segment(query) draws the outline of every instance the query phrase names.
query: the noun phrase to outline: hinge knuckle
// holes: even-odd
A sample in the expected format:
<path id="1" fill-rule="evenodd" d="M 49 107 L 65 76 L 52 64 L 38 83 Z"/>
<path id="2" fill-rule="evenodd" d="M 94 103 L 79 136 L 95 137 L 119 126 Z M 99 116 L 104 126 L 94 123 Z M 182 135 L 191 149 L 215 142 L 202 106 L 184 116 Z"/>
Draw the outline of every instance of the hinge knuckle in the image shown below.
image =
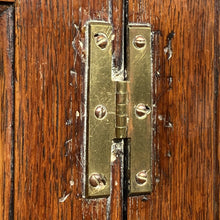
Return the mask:
<path id="1" fill-rule="evenodd" d="M 119 81 L 117 82 L 116 83 L 116 138 L 126 138 L 127 136 L 127 82 L 125 81 Z"/>

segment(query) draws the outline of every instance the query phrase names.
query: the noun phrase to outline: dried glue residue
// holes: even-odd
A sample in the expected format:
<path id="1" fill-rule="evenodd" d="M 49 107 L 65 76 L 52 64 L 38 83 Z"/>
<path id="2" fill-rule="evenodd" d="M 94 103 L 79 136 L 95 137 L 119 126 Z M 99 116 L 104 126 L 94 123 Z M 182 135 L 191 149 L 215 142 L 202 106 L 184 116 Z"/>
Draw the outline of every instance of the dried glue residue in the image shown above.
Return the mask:
<path id="1" fill-rule="evenodd" d="M 59 198 L 59 202 L 62 203 L 63 202 L 69 197 L 70 193 L 69 192 L 66 196 L 65 192 L 61 198 Z"/>
<path id="2" fill-rule="evenodd" d="M 111 41 L 114 41 L 115 37 L 115 34 L 112 34 L 111 37 Z"/>
<path id="3" fill-rule="evenodd" d="M 68 126 L 72 125 L 73 121 L 72 123 L 72 119 L 68 119 L 65 124 L 67 126 Z"/>
<path id="4" fill-rule="evenodd" d="M 71 77 L 72 76 L 77 76 L 77 72 L 76 71 L 70 70 Z"/>
<path id="5" fill-rule="evenodd" d="M 158 118 L 161 122 L 163 120 L 163 116 L 162 115 L 158 115 Z"/>
<path id="6" fill-rule="evenodd" d="M 173 54 L 172 47 L 172 39 L 173 39 L 175 34 L 174 31 L 170 31 L 172 32 L 168 34 L 167 38 L 167 42 L 168 42 L 166 47 L 164 49 L 164 53 L 167 54 L 168 54 L 168 58 L 166 59 L 170 60 Z"/>
<path id="7" fill-rule="evenodd" d="M 116 160 L 116 156 L 113 154 L 111 154 L 111 162 L 114 162 Z"/>
<path id="8" fill-rule="evenodd" d="M 74 185 L 74 181 L 72 180 L 70 180 L 70 186 L 73 186 Z"/>
<path id="9" fill-rule="evenodd" d="M 122 140 L 118 142 L 113 142 L 112 146 L 111 155 L 111 162 L 114 162 L 116 159 L 117 158 L 121 156 L 122 154 L 123 156 L 123 153 L 124 141 Z"/>

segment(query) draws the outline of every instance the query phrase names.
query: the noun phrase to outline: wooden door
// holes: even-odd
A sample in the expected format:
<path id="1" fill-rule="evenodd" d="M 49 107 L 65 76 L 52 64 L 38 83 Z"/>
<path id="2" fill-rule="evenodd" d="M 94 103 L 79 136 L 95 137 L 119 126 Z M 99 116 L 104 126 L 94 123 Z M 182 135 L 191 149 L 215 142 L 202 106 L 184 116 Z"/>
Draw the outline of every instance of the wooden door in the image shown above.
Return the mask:
<path id="1" fill-rule="evenodd" d="M 0 0 L 0 113 L 0 219 L 131 219 L 162 219 L 197 219 L 219 219 L 219 152 L 220 140 L 219 57 L 220 30 L 219 19 L 219 0 L 150 0 L 86 0 Z M 126 28 L 128 23 L 150 24 L 152 28 L 152 38 L 153 120 L 153 139 L 152 148 L 153 172 L 153 193 L 139 196 L 128 197 L 124 163 L 127 155 L 119 154 L 111 165 L 112 174 L 111 187 L 111 194 L 109 198 L 89 199 L 83 198 L 84 145 L 83 147 L 85 112 L 85 70 L 86 60 L 85 33 L 87 22 L 91 20 L 111 22 L 115 36 L 113 43 L 113 66 L 117 72 L 126 70 Z"/>

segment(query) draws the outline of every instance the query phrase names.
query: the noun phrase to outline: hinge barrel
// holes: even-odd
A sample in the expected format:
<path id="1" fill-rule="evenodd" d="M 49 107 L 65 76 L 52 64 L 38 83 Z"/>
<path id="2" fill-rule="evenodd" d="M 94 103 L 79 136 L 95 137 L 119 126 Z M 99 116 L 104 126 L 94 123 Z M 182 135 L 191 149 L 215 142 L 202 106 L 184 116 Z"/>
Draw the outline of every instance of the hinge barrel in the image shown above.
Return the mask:
<path id="1" fill-rule="evenodd" d="M 126 138 L 127 136 L 127 82 L 125 81 L 119 81 L 117 82 L 116 83 L 116 138 Z"/>

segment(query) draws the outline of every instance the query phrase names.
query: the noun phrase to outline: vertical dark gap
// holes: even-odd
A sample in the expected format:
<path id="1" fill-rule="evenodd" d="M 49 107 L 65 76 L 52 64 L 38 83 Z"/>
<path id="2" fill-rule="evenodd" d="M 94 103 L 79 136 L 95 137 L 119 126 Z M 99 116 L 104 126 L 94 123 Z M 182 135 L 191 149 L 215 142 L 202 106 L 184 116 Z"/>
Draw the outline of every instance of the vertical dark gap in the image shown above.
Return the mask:
<path id="1" fill-rule="evenodd" d="M 7 13 L 7 31 L 5 34 L 7 35 L 8 43 L 7 53 L 10 61 L 9 64 L 9 69 L 11 69 L 11 82 L 12 98 L 12 102 L 10 108 L 12 109 L 11 116 L 11 143 L 10 141 L 11 146 L 11 150 L 10 154 L 11 158 L 10 163 L 10 169 L 11 181 L 10 179 L 11 184 L 10 189 L 9 210 L 8 219 L 14 219 L 14 166 L 15 160 L 14 162 L 15 149 L 14 145 L 15 145 L 15 97 L 15 82 L 14 84 L 15 78 L 15 64 L 14 66 L 15 58 L 15 16 L 14 3 L 4 2 L 0 2 L 0 6 L 2 6 L 3 10 L 0 10 L 0 14 L 4 12 L 5 13 Z"/>
<path id="2" fill-rule="evenodd" d="M 124 27 L 123 25 L 124 31 L 124 49 L 123 47 L 124 51 L 123 51 L 124 53 L 124 69 L 126 72 L 127 68 L 127 53 L 128 37 L 128 28 L 127 30 L 128 24 L 128 0 L 124 0 L 123 5 L 124 3 L 123 17 L 124 15 Z M 127 75 L 125 71 L 125 76 L 127 79 Z"/>
<path id="3" fill-rule="evenodd" d="M 129 179 L 129 168 L 128 170 L 129 166 L 128 167 L 129 163 L 129 143 L 130 143 L 129 139 L 125 139 L 124 144 L 124 162 L 123 167 L 124 171 L 123 176 L 123 213 L 122 211 L 123 218 L 121 219 L 126 220 L 127 220 L 127 204 L 129 189 L 128 181 Z"/>
<path id="4" fill-rule="evenodd" d="M 12 55 L 12 59 L 11 63 L 12 67 L 12 76 L 11 80 L 12 94 L 12 98 L 13 102 L 12 107 L 12 123 L 11 127 L 12 131 L 11 136 L 11 145 L 12 143 L 11 152 L 11 188 L 10 193 L 9 218 L 10 220 L 14 219 L 14 173 L 15 157 L 14 159 L 15 153 L 15 82 L 15 63 L 14 65 L 15 59 L 15 15 L 14 4 L 12 4 L 9 10 L 10 10 L 9 14 L 10 24 L 12 24 L 12 26 L 10 27 L 8 27 L 12 29 L 12 37 L 10 40 L 10 47 Z"/>
<path id="5" fill-rule="evenodd" d="M 127 220 L 127 209 L 128 191 L 128 161 L 129 155 L 128 151 L 129 143 L 129 139 L 125 139 L 124 144 L 124 152 L 123 171 L 123 182 L 122 187 L 123 185 L 123 196 L 122 218 L 123 220 Z M 124 28 L 123 32 L 124 36 L 123 35 L 124 41 L 124 47 L 122 52 L 124 53 L 124 67 L 125 73 L 124 71 L 125 80 L 127 77 L 126 71 L 127 69 L 127 47 L 128 41 L 127 43 L 128 35 L 127 27 L 128 25 L 128 0 L 123 0 L 123 30 Z"/>
<path id="6" fill-rule="evenodd" d="M 214 183 L 213 190 L 213 196 L 214 202 L 213 200 L 214 207 L 214 211 L 213 209 L 214 215 L 214 219 L 219 219 L 219 180 L 218 182 L 219 174 L 219 160 L 218 156 L 219 138 L 220 116 L 219 101 L 220 103 L 219 92 L 219 70 L 220 66 L 219 59 L 219 46 L 220 46 L 218 42 L 219 38 L 219 0 L 215 0 L 215 13 L 214 17 L 215 21 L 214 26 L 214 96 L 214 145 L 213 150 L 214 168 L 213 173 L 214 171 L 214 175 L 213 185 Z"/>
<path id="7" fill-rule="evenodd" d="M 11 183 L 10 188 L 9 207 L 8 219 L 13 219 L 14 217 L 14 93 L 15 95 L 14 86 L 14 54 L 14 44 L 15 46 L 14 37 L 15 33 L 14 26 L 15 21 L 14 20 L 14 6 L 12 3 L 4 2 L 0 2 L 0 16 L 3 12 L 5 15 L 7 20 L 6 23 L 6 31 L 5 35 L 7 35 L 8 42 L 7 49 L 7 56 L 9 60 L 7 63 L 9 71 L 7 76 L 6 77 L 12 76 L 11 77 L 11 87 L 7 89 L 12 89 L 12 97 L 8 103 L 6 104 L 10 104 L 9 108 L 11 108 L 12 109 L 10 117 L 11 128 L 10 129 L 11 134 L 10 141 L 11 148 L 10 157 L 10 173 L 11 177 L 10 181 Z M 7 187 L 9 186 L 4 186 Z"/>
<path id="8" fill-rule="evenodd" d="M 3 10 L 0 10 L 0 14 L 4 12 L 5 13 L 7 14 L 7 31 L 5 34 L 7 35 L 8 43 L 7 54 L 10 61 L 8 65 L 9 65 L 9 69 L 11 69 L 11 87 L 10 87 L 12 91 L 12 102 L 10 108 L 12 109 L 11 114 L 11 138 L 10 140 L 11 148 L 10 157 L 11 155 L 10 166 L 10 172 L 11 178 L 10 183 L 11 181 L 10 191 L 9 208 L 8 219 L 12 220 L 13 218 L 14 220 L 14 157 L 15 151 L 14 153 L 15 146 L 14 148 L 15 140 L 15 130 L 14 126 L 15 118 L 15 86 L 14 82 L 15 76 L 14 64 L 15 58 L 15 16 L 14 3 L 4 2 L 0 2 L 0 7 L 1 5 Z"/>

